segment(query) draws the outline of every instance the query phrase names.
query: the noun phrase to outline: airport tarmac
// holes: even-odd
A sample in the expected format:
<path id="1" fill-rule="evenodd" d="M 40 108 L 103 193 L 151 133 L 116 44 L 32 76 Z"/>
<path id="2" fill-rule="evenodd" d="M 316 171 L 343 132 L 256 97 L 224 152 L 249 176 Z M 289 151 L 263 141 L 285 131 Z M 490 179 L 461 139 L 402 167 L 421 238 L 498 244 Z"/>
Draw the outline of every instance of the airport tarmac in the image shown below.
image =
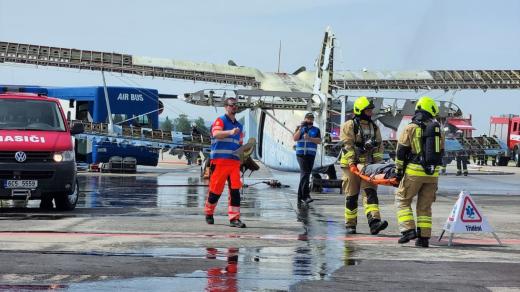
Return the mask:
<path id="1" fill-rule="evenodd" d="M 77 209 L 73 212 L 39 211 L 37 202 L 30 202 L 29 208 L 2 208 L 0 219 L 0 290 L 29 290 L 111 291 L 115 289 L 163 291 L 368 291 L 515 291 L 520 290 L 520 186 L 520 167 L 470 167 L 469 177 L 455 176 L 452 164 L 448 168 L 449 175 L 442 176 L 433 212 L 433 238 L 429 249 L 415 248 L 412 243 L 401 246 L 397 244 L 398 232 L 393 201 L 393 187 L 380 187 L 380 200 L 382 215 L 391 225 L 378 236 L 369 235 L 366 220 L 360 211 L 357 235 L 346 235 L 344 229 L 344 198 L 336 188 L 313 196 L 315 200 L 309 208 L 297 208 L 296 201 L 298 174 L 274 171 L 264 168 L 244 180 L 250 186 L 243 189 L 242 218 L 249 228 L 239 229 L 227 227 L 227 194 L 223 195 L 218 205 L 215 225 L 206 225 L 202 212 L 207 188 L 199 176 L 199 166 L 163 164 L 158 168 L 142 168 L 137 175 L 84 173 L 79 176 L 81 194 Z M 446 239 L 436 241 L 461 189 L 470 192 L 483 215 L 487 217 L 503 244 L 499 246 L 491 234 L 455 235 L 454 246 L 448 247 Z M 273 188 L 262 182 L 275 178 L 288 187 Z"/>

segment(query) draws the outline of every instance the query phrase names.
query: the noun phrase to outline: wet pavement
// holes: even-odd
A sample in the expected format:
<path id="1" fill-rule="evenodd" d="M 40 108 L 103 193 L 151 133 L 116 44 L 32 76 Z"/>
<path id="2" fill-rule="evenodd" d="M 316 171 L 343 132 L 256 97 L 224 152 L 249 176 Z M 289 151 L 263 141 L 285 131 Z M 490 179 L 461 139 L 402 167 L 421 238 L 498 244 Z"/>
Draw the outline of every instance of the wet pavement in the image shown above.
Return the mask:
<path id="1" fill-rule="evenodd" d="M 501 173 L 472 169 L 468 177 L 446 176 L 441 178 L 437 200 L 434 206 L 434 235 L 438 235 L 461 189 L 469 190 L 505 245 L 501 247 L 496 245 L 491 235 L 456 235 L 454 247 L 447 247 L 446 242 L 433 240 L 431 249 L 417 249 L 412 245 L 398 246 L 392 187 L 380 187 L 380 202 L 383 215 L 391 225 L 378 236 L 370 236 L 360 209 L 358 235 L 345 235 L 343 219 L 343 197 L 336 188 L 314 195 L 315 201 L 310 207 L 297 208 L 296 202 L 297 174 L 272 171 L 265 169 L 246 178 L 242 198 L 242 220 L 249 226 L 245 230 L 226 226 L 227 195 L 222 195 L 216 215 L 216 224 L 211 226 L 204 223 L 202 213 L 207 186 L 199 177 L 200 168 L 180 166 L 167 169 L 142 169 L 138 175 L 82 173 L 79 178 L 81 194 L 77 209 L 72 212 L 39 211 L 37 202 L 30 202 L 29 208 L 3 208 L 0 215 L 0 284 L 0 290 L 37 290 L 104 291 L 123 290 L 140 291 L 264 291 L 310 290 L 353 291 L 420 290 L 477 291 L 520 288 L 517 272 L 520 268 L 520 172 L 513 168 L 502 168 Z M 290 187 L 273 188 L 264 183 L 274 178 Z"/>

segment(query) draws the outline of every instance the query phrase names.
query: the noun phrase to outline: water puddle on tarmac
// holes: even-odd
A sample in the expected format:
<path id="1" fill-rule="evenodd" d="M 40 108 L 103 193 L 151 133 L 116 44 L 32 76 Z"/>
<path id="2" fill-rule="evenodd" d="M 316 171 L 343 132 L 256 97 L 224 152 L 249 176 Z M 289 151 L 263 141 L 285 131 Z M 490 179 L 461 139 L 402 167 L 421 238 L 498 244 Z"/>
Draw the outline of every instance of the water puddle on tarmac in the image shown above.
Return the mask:
<path id="1" fill-rule="evenodd" d="M 300 235 L 296 245 L 291 247 L 240 247 L 190 248 L 159 248 L 138 250 L 133 256 L 150 256 L 160 258 L 202 259 L 215 261 L 215 267 L 183 274 L 178 274 L 174 277 L 150 277 L 112 280 L 71 284 L 68 289 L 74 291 L 105 291 L 120 290 L 141 291 L 145 290 L 156 291 L 287 291 L 294 284 L 300 281 L 328 279 L 333 272 L 345 265 L 358 265 L 359 261 L 351 259 L 353 250 L 348 241 L 337 239 L 345 236 L 342 222 L 331 221 L 314 213 L 312 209 L 303 208 L 299 210 L 298 219 L 304 226 L 305 232 Z M 313 240 L 318 235 L 327 239 Z"/>
<path id="2" fill-rule="evenodd" d="M 81 194 L 78 204 L 78 208 L 93 208 L 97 209 L 108 208 L 153 208 L 159 212 L 176 208 L 183 208 L 182 214 L 195 215 L 200 214 L 200 209 L 204 207 L 205 199 L 207 192 L 207 182 L 197 176 L 184 176 L 174 173 L 168 173 L 156 177 L 122 176 L 81 176 L 79 180 Z M 241 205 L 245 218 L 250 217 L 286 218 L 288 214 L 294 218 L 294 212 L 284 196 L 279 194 L 283 189 L 273 189 L 264 184 L 244 189 Z M 257 183 L 262 181 L 246 179 L 247 184 Z M 227 202 L 227 194 L 224 194 L 223 203 Z"/>
<path id="3" fill-rule="evenodd" d="M 295 200 L 294 190 L 273 189 L 267 186 L 259 185 L 253 188 L 247 188 L 243 196 L 242 209 L 244 218 L 258 217 L 280 218 L 302 222 L 303 231 L 291 247 L 270 246 L 264 247 L 235 247 L 229 246 L 205 248 L 160 248 L 137 250 L 122 256 L 148 256 L 160 258 L 202 259 L 215 263 L 214 267 L 183 274 L 178 274 L 173 277 L 147 277 L 76 283 L 70 283 L 67 289 L 73 291 L 111 291 L 118 290 L 141 291 L 266 291 L 285 291 L 298 281 L 328 279 L 333 272 L 345 265 L 354 265 L 360 263 L 351 259 L 353 250 L 348 241 L 340 239 L 345 237 L 343 222 L 338 222 L 322 216 L 312 208 L 301 208 L 296 211 L 291 202 Z M 80 178 L 80 186 L 84 193 L 78 206 L 89 208 L 118 207 L 191 208 L 198 213 L 203 206 L 207 189 L 198 177 L 188 177 L 175 174 L 166 174 L 156 177 L 125 177 L 93 176 Z"/>
<path id="4" fill-rule="evenodd" d="M 310 280 L 327 279 L 332 272 L 344 265 L 356 265 L 357 261 L 349 259 L 350 249 L 342 242 L 328 243 L 321 246 L 315 246 L 309 241 L 298 247 L 224 248 L 168 248 L 149 250 L 143 250 L 141 254 L 151 255 L 155 257 L 182 258 L 202 258 L 215 261 L 215 267 L 186 274 L 179 274 L 172 278 L 158 277 L 135 278 L 86 283 L 70 284 L 68 289 L 75 291 L 103 291 L 123 289 L 133 291 L 151 290 L 156 291 L 287 291 L 291 285 L 303 280 Z M 341 250 L 331 250 L 340 247 L 336 245 L 343 245 Z"/>

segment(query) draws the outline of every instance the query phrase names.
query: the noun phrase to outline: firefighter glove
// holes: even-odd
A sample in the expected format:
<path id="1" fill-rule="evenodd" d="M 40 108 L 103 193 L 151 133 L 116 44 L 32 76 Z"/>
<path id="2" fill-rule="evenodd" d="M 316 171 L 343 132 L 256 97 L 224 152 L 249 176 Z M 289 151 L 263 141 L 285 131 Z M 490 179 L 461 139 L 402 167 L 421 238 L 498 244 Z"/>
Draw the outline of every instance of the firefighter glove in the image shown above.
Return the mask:
<path id="1" fill-rule="evenodd" d="M 400 169 L 396 168 L 395 171 L 395 178 L 399 181 L 401 181 L 404 175 L 404 173 L 402 169 Z"/>

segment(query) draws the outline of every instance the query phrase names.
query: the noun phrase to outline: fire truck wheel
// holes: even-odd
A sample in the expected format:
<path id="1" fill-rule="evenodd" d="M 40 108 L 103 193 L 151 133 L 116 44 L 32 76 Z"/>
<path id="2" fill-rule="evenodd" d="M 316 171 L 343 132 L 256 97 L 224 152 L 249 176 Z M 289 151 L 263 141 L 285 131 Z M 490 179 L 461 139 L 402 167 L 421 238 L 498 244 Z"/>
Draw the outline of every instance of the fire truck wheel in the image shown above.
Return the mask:
<path id="1" fill-rule="evenodd" d="M 76 180 L 72 191 L 68 192 L 55 194 L 54 198 L 56 206 L 56 209 L 62 211 L 70 211 L 75 209 L 79 196 L 79 186 L 77 180 Z"/>
<path id="2" fill-rule="evenodd" d="M 517 148 L 514 155 L 515 166 L 518 167 L 520 167 L 520 148 Z"/>

